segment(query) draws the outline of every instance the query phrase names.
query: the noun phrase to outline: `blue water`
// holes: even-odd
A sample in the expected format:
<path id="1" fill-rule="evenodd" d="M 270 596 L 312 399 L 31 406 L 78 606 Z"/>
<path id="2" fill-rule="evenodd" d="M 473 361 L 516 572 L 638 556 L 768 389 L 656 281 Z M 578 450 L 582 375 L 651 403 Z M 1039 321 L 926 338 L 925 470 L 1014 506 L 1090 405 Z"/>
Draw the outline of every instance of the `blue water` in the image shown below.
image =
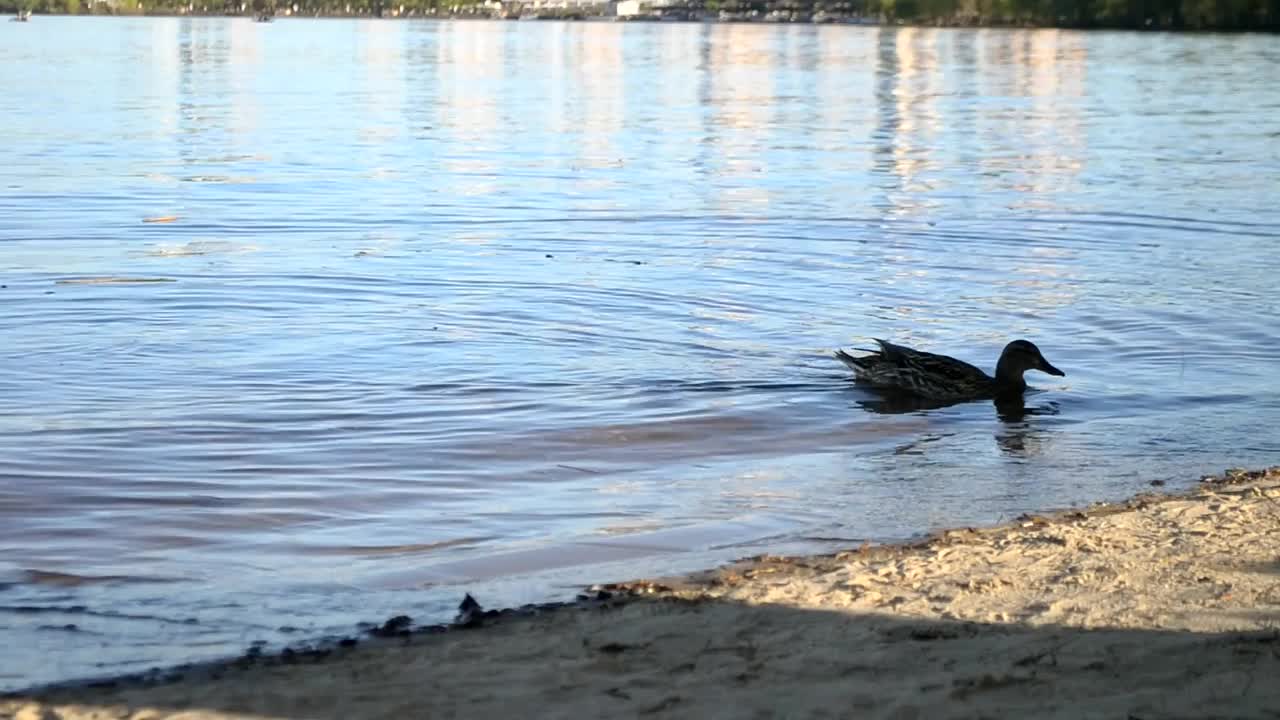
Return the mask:
<path id="1" fill-rule="evenodd" d="M 338 632 L 404 612 L 425 623 L 447 619 L 465 589 L 489 606 L 568 597 L 580 584 L 698 568 L 755 552 L 811 552 L 1135 493 L 1160 479 L 1177 488 L 1224 467 L 1273 464 L 1280 453 L 1280 317 L 1274 280 L 1280 269 L 1280 84 L 1280 49 L 1270 37 L 746 25 L 199 19 L 41 18 L 0 26 L 0 634 L 0 688 L 134 670 Z M 988 402 L 889 415 L 829 355 L 834 348 L 862 346 L 882 336 L 991 367 L 1007 339 L 1031 338 L 1067 377 L 1033 376 L 1027 415 L 1002 419 Z"/>

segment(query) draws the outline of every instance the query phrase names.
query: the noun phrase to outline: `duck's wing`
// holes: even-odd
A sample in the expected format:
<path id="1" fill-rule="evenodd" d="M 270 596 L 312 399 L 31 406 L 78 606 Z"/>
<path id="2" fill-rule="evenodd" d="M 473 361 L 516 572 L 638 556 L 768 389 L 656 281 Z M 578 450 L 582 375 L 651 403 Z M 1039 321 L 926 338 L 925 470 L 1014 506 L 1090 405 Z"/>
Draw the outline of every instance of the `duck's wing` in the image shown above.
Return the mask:
<path id="1" fill-rule="evenodd" d="M 857 379 L 876 387 L 912 393 L 925 397 L 941 399 L 969 397 L 982 394 L 990 390 L 992 379 L 980 369 L 970 364 L 951 357 L 914 349 L 876 338 L 879 349 L 859 358 L 838 350 L 835 356 L 854 371 Z"/>
<path id="2" fill-rule="evenodd" d="M 882 347 L 882 355 L 899 367 L 935 376 L 941 380 L 956 382 L 990 381 L 991 379 L 983 370 L 971 364 L 949 356 L 914 349 L 880 340 L 876 340 Z"/>

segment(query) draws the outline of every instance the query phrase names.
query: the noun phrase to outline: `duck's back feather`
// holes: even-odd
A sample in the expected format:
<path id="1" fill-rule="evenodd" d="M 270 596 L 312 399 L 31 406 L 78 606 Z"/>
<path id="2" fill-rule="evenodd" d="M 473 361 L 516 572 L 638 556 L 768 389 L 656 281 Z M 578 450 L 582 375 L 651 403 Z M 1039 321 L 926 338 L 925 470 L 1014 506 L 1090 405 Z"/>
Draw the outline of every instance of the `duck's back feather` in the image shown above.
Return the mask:
<path id="1" fill-rule="evenodd" d="M 978 397 L 990 394 L 994 388 L 994 380 L 979 368 L 963 361 L 947 356 L 913 349 L 876 338 L 880 349 L 859 357 L 852 356 L 842 350 L 836 350 L 836 357 L 853 370 L 858 380 L 879 388 L 911 393 L 927 398 L 944 399 Z"/>

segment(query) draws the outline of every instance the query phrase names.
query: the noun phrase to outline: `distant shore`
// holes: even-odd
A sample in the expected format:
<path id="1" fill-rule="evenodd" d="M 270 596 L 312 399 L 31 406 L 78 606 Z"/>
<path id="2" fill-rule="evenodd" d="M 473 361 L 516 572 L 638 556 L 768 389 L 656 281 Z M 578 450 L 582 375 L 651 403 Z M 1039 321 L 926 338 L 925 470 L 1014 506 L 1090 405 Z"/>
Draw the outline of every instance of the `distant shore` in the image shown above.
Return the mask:
<path id="1" fill-rule="evenodd" d="M 703 11 L 680 8 L 663 14 L 607 15 L 591 13 L 582 8 L 519 8 L 513 5 L 500 10 L 477 6 L 453 12 L 409 11 L 296 12 L 229 13 L 218 11 L 198 11 L 184 12 L 161 10 L 130 12 L 91 12 L 87 13 L 35 12 L 32 19 L 42 16 L 246 18 L 267 22 L 290 19 L 326 19 L 453 20 L 562 21 L 641 23 L 684 23 L 713 24 L 739 23 L 769 25 L 801 24 L 876 27 L 935 28 L 1041 29 L 1168 32 L 1249 32 L 1272 33 L 1280 32 L 1280 23 L 1266 23 L 1253 27 L 1190 26 L 1152 18 L 1132 23 L 1057 23 L 1026 19 L 1018 20 L 968 16 L 950 16 L 931 18 L 901 18 L 843 13 L 836 11 L 802 12 L 780 8 L 758 12 Z M 0 14 L 14 15 L 15 9 L 0 9 Z"/>
<path id="2" fill-rule="evenodd" d="M 594 587 L 573 603 L 501 612 L 484 611 L 467 598 L 454 625 L 415 629 L 410 618 L 392 618 L 368 639 L 243 658 L 102 683 L 21 693 L 0 701 L 0 718 L 236 718 L 511 717 L 824 717 L 1266 717 L 1280 705 L 1280 605 L 1280 468 L 1208 477 L 1188 493 L 1141 495 L 1124 502 L 1024 517 L 1001 527 L 951 530 L 914 543 L 859 548 L 832 555 L 795 558 L 759 557 L 693 576 Z"/>

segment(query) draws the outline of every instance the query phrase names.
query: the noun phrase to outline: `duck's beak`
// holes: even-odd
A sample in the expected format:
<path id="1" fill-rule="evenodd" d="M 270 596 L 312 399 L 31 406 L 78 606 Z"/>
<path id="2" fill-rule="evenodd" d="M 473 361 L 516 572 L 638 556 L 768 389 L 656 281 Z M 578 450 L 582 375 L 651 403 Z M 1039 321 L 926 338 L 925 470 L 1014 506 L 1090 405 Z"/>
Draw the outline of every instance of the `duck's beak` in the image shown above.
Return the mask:
<path id="1" fill-rule="evenodd" d="M 1057 376 L 1065 376 L 1065 373 L 1054 366 L 1041 356 L 1037 368 L 1038 369 L 1050 375 Z"/>

